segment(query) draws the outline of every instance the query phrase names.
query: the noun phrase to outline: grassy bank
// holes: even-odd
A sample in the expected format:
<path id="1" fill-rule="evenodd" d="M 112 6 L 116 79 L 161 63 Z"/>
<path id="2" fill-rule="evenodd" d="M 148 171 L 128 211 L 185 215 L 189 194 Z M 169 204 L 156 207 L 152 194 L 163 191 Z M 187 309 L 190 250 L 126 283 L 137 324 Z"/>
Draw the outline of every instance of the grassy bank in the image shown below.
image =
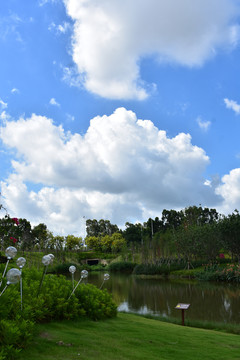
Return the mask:
<path id="1" fill-rule="evenodd" d="M 228 334 L 214 331 L 184 327 L 177 325 L 162 322 L 130 314 L 120 313 L 117 318 L 99 322 L 95 322 L 88 320 L 72 322 L 67 321 L 38 325 L 38 329 L 39 335 L 35 337 L 31 346 L 20 353 L 19 359 L 30 360 L 34 359 L 43 360 L 72 360 L 76 359 L 121 360 L 151 359 L 178 360 L 200 360 L 204 359 L 219 360 L 229 360 L 240 359 L 240 339 L 238 335 Z"/>

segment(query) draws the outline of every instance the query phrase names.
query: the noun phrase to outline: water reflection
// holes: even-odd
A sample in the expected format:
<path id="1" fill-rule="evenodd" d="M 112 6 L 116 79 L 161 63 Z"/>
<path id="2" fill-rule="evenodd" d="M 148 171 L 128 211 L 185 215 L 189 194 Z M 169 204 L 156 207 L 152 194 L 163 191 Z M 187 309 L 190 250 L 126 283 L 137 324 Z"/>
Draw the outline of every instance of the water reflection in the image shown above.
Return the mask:
<path id="1" fill-rule="evenodd" d="M 119 310 L 130 311 L 142 314 L 149 314 L 165 316 L 180 317 L 179 311 L 174 308 L 179 302 L 192 304 L 186 313 L 186 318 L 198 320 L 218 321 L 232 323 L 240 323 L 240 285 L 203 283 L 187 281 L 159 280 L 141 279 L 131 275 L 111 274 L 110 279 L 106 282 L 105 286 L 113 295 L 114 301 L 117 303 Z M 94 284 L 100 287 L 103 280 L 103 273 L 89 273 L 89 282 Z"/>

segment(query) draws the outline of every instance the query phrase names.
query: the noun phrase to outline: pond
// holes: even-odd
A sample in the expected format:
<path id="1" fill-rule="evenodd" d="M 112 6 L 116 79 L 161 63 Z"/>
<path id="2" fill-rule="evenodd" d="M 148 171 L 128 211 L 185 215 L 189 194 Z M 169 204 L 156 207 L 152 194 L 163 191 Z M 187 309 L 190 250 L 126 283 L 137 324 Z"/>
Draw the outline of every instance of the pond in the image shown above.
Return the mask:
<path id="1" fill-rule="evenodd" d="M 167 317 L 181 317 L 180 311 L 175 309 L 176 305 L 181 302 L 191 304 L 186 313 L 186 318 L 194 320 L 215 321 L 229 323 L 240 323 L 240 285 L 223 284 L 206 282 L 198 282 L 181 280 L 141 279 L 132 275 L 115 274 L 114 272 L 108 281 L 104 282 L 103 288 L 105 288 L 112 293 L 114 301 L 117 303 L 119 311 L 133 312 L 141 314 L 146 314 L 159 315 Z M 96 285 L 100 287 L 103 281 L 103 273 L 89 273 L 88 282 Z M 78 279 L 76 274 L 76 280 Z"/>

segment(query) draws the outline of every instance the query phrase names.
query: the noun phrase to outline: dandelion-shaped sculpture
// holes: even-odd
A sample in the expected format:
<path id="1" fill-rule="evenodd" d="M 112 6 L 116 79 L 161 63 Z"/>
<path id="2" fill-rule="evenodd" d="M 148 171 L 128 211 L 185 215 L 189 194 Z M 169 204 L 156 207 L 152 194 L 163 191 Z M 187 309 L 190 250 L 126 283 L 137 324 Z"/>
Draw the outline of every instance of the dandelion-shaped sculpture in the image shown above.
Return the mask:
<path id="1" fill-rule="evenodd" d="M 102 287 L 105 281 L 109 280 L 110 276 L 107 272 L 106 274 L 105 272 L 104 277 L 102 284 L 101 283 L 100 289 L 102 289 Z"/>
<path id="2" fill-rule="evenodd" d="M 17 265 L 20 269 L 21 274 L 22 274 L 22 269 L 26 262 L 26 259 L 23 257 L 19 257 L 16 262 Z M 22 309 L 22 297 L 23 299 L 22 292 L 22 277 L 21 275 L 20 281 L 20 287 L 21 303 L 21 311 Z"/>
<path id="3" fill-rule="evenodd" d="M 88 271 L 87 270 L 83 270 L 81 271 L 81 275 L 80 279 L 75 287 L 72 292 L 70 296 L 69 295 L 69 300 L 71 297 L 74 293 L 78 286 L 82 280 L 83 279 L 87 278 L 88 274 Z"/>
<path id="4" fill-rule="evenodd" d="M 13 268 L 8 271 L 6 276 L 7 282 L 5 287 L 1 293 L 0 296 L 0 298 L 10 284 L 15 284 L 19 282 L 21 277 L 21 271 L 15 268 Z"/>
<path id="5" fill-rule="evenodd" d="M 42 262 L 44 266 L 44 268 L 40 284 L 38 292 L 38 296 L 41 290 L 44 277 L 47 271 L 47 268 L 50 263 L 52 263 L 52 257 L 49 255 L 45 255 L 44 257 L 43 255 Z"/>
<path id="6" fill-rule="evenodd" d="M 55 256 L 54 255 L 50 253 L 50 254 L 47 255 L 51 257 L 51 261 L 50 264 L 54 264 L 53 263 Z"/>
<path id="7" fill-rule="evenodd" d="M 74 290 L 74 274 L 76 271 L 76 267 L 73 265 L 72 264 L 69 268 L 69 271 L 72 275 L 72 284 Z"/>
<path id="8" fill-rule="evenodd" d="M 15 247 L 11 246 L 9 247 L 5 250 L 5 254 L 7 258 L 6 266 L 5 267 L 4 271 L 2 275 L 2 278 L 0 283 L 0 287 L 1 287 L 3 279 L 5 275 L 10 259 L 15 257 L 17 253 L 17 249 Z"/>

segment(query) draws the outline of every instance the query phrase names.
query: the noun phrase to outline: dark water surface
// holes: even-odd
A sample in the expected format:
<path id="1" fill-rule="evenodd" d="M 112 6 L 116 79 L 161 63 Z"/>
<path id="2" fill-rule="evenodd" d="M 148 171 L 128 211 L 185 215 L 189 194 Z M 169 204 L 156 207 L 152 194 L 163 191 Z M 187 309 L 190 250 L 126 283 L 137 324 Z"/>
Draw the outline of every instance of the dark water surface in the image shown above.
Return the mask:
<path id="1" fill-rule="evenodd" d="M 191 304 L 186 313 L 186 318 L 190 319 L 222 322 L 231 323 L 240 323 L 240 286 L 220 283 L 201 282 L 197 282 L 181 280 L 141 279 L 132 275 L 110 274 L 110 279 L 104 283 L 103 287 L 112 293 L 114 301 L 117 303 L 119 311 L 129 311 L 144 314 L 149 314 L 173 317 L 181 317 L 180 311 L 174 308 L 179 302 Z M 89 273 L 88 282 L 96 285 L 100 287 L 103 280 L 103 273 Z M 75 279 L 78 280 L 78 274 Z"/>

